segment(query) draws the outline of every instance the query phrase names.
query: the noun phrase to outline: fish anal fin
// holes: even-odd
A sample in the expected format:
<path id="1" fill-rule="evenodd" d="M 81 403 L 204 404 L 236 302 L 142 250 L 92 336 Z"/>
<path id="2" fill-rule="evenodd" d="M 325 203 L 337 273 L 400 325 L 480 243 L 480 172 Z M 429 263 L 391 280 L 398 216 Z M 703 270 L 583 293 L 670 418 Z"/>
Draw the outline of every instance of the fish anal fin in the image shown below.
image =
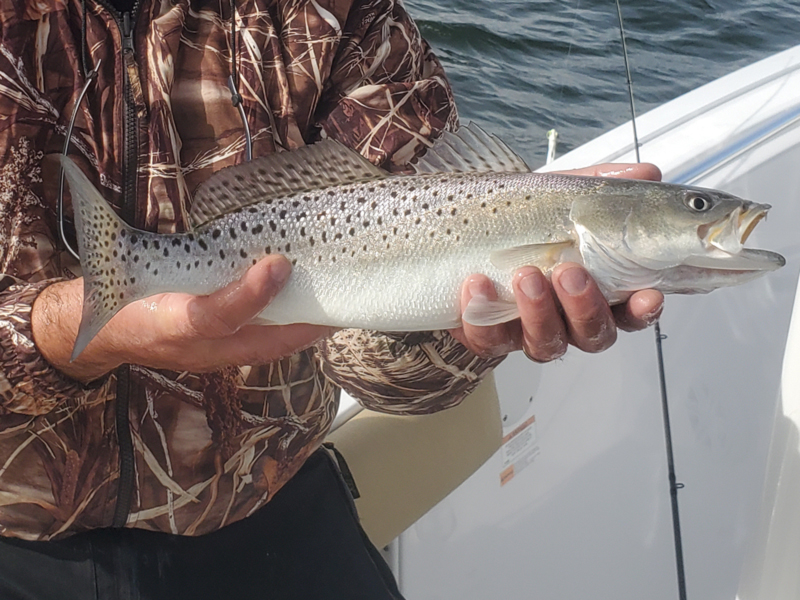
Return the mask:
<path id="1" fill-rule="evenodd" d="M 519 312 L 516 303 L 500 300 L 490 300 L 485 296 L 473 296 L 463 312 L 462 319 L 466 323 L 477 326 L 491 326 L 507 322 L 515 319 L 519 317 Z"/>
<path id="2" fill-rule="evenodd" d="M 532 244 L 517 246 L 495 251 L 490 254 L 490 261 L 497 268 L 504 271 L 511 272 L 525 266 L 536 266 L 544 272 L 548 272 L 558 264 L 570 260 L 580 260 L 580 256 L 572 240 L 549 243 Z"/>

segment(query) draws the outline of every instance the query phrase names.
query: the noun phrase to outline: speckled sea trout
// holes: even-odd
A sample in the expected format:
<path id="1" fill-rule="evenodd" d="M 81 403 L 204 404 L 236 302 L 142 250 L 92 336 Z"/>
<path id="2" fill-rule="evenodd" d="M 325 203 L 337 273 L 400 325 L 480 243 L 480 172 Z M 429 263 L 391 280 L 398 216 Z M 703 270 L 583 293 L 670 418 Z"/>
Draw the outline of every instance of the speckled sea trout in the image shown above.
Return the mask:
<path id="1" fill-rule="evenodd" d="M 456 327 L 460 322 L 459 289 L 468 274 L 485 273 L 496 283 L 499 299 L 473 298 L 462 319 L 479 326 L 504 322 L 518 317 L 511 284 L 516 269 L 534 264 L 548 274 L 558 263 L 570 260 L 585 264 L 610 302 L 622 302 L 636 290 L 654 288 L 666 293 L 699 293 L 747 281 L 783 265 L 784 258 L 772 252 L 742 248 L 742 244 L 770 206 L 749 202 L 718 191 L 651 182 L 533 173 L 504 143 L 473 125 L 441 137 L 416 166 L 414 175 L 391 175 L 371 164 L 360 155 L 331 140 L 221 170 L 199 187 L 189 216 L 191 231 L 178 234 L 157 234 L 133 229 L 119 219 L 77 166 L 68 159 L 62 161 L 72 196 L 85 287 L 82 320 L 73 359 L 119 309 L 132 302 L 162 292 L 210 293 L 241 277 L 247 268 L 268 254 L 284 254 L 295 266 L 286 287 L 261 314 L 258 320 L 282 325 L 296 322 L 387 331 L 435 330 Z"/>

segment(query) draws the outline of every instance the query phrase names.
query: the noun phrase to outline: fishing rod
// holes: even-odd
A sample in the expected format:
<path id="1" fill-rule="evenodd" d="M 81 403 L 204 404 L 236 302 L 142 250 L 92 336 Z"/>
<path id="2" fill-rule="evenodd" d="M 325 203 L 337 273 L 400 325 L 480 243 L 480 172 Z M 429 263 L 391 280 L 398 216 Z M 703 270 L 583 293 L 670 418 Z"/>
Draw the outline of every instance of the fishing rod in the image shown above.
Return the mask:
<path id="1" fill-rule="evenodd" d="M 685 486 L 677 482 L 675 470 L 668 402 L 668 398 L 662 342 L 668 337 L 662 334 L 659 321 L 656 321 L 654 329 L 656 346 L 662 409 L 671 504 L 679 599 L 686 600 L 687 596 L 680 521 L 678 502 L 678 491 Z M 636 161 L 640 163 L 639 143 L 636 125 L 636 119 L 633 88 L 629 62 L 621 8 L 619 0 L 615 0 L 617 11 L 627 82 L 633 132 Z"/>

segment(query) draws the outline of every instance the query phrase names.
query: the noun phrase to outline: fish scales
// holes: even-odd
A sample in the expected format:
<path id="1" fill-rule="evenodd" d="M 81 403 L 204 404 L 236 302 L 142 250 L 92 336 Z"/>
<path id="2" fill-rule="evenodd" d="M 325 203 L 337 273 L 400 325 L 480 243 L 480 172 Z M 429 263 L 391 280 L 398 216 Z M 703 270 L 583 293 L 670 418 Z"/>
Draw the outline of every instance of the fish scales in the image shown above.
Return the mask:
<path id="1" fill-rule="evenodd" d="M 584 263 L 610 301 L 621 301 L 637 289 L 654 286 L 666 292 L 700 292 L 743 281 L 784 264 L 779 254 L 742 248 L 742 243 L 769 208 L 718 192 L 650 182 L 533 173 L 500 142 L 472 128 L 463 139 L 448 133 L 438 144 L 449 143 L 446 153 L 431 149 L 429 162 L 420 162 L 417 175 L 387 175 L 344 147 L 328 142 L 220 171 L 198 190 L 190 218 L 196 226 L 186 233 L 166 235 L 134 230 L 120 220 L 76 165 L 66 158 L 62 162 L 72 193 L 85 286 L 82 322 L 73 359 L 122 305 L 160 292 L 210 293 L 241 277 L 245 270 L 269 254 L 283 254 L 295 265 L 289 282 L 260 316 L 261 320 L 281 324 L 301 322 L 389 331 L 414 331 L 456 327 L 460 324 L 459 289 L 468 274 L 485 273 L 496 283 L 498 301 L 474 297 L 462 318 L 478 325 L 504 322 L 517 316 L 511 284 L 516 269 L 531 263 L 546 272 L 567 259 Z M 443 172 L 454 159 L 457 172 Z M 472 154 L 466 143 L 479 147 Z"/>

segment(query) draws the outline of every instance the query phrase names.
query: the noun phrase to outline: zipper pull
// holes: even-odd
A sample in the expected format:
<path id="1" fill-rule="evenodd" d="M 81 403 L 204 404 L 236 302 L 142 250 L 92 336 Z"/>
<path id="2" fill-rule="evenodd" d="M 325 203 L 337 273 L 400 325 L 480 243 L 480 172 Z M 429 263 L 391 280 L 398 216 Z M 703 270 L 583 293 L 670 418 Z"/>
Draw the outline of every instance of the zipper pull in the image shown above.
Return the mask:
<path id="1" fill-rule="evenodd" d="M 145 118 L 147 115 L 147 109 L 139 75 L 139 71 L 135 56 L 133 29 L 131 22 L 131 16 L 129 12 L 123 13 L 122 42 L 123 57 L 124 63 L 127 73 L 127 78 L 136 111 L 137 118 Z"/>

